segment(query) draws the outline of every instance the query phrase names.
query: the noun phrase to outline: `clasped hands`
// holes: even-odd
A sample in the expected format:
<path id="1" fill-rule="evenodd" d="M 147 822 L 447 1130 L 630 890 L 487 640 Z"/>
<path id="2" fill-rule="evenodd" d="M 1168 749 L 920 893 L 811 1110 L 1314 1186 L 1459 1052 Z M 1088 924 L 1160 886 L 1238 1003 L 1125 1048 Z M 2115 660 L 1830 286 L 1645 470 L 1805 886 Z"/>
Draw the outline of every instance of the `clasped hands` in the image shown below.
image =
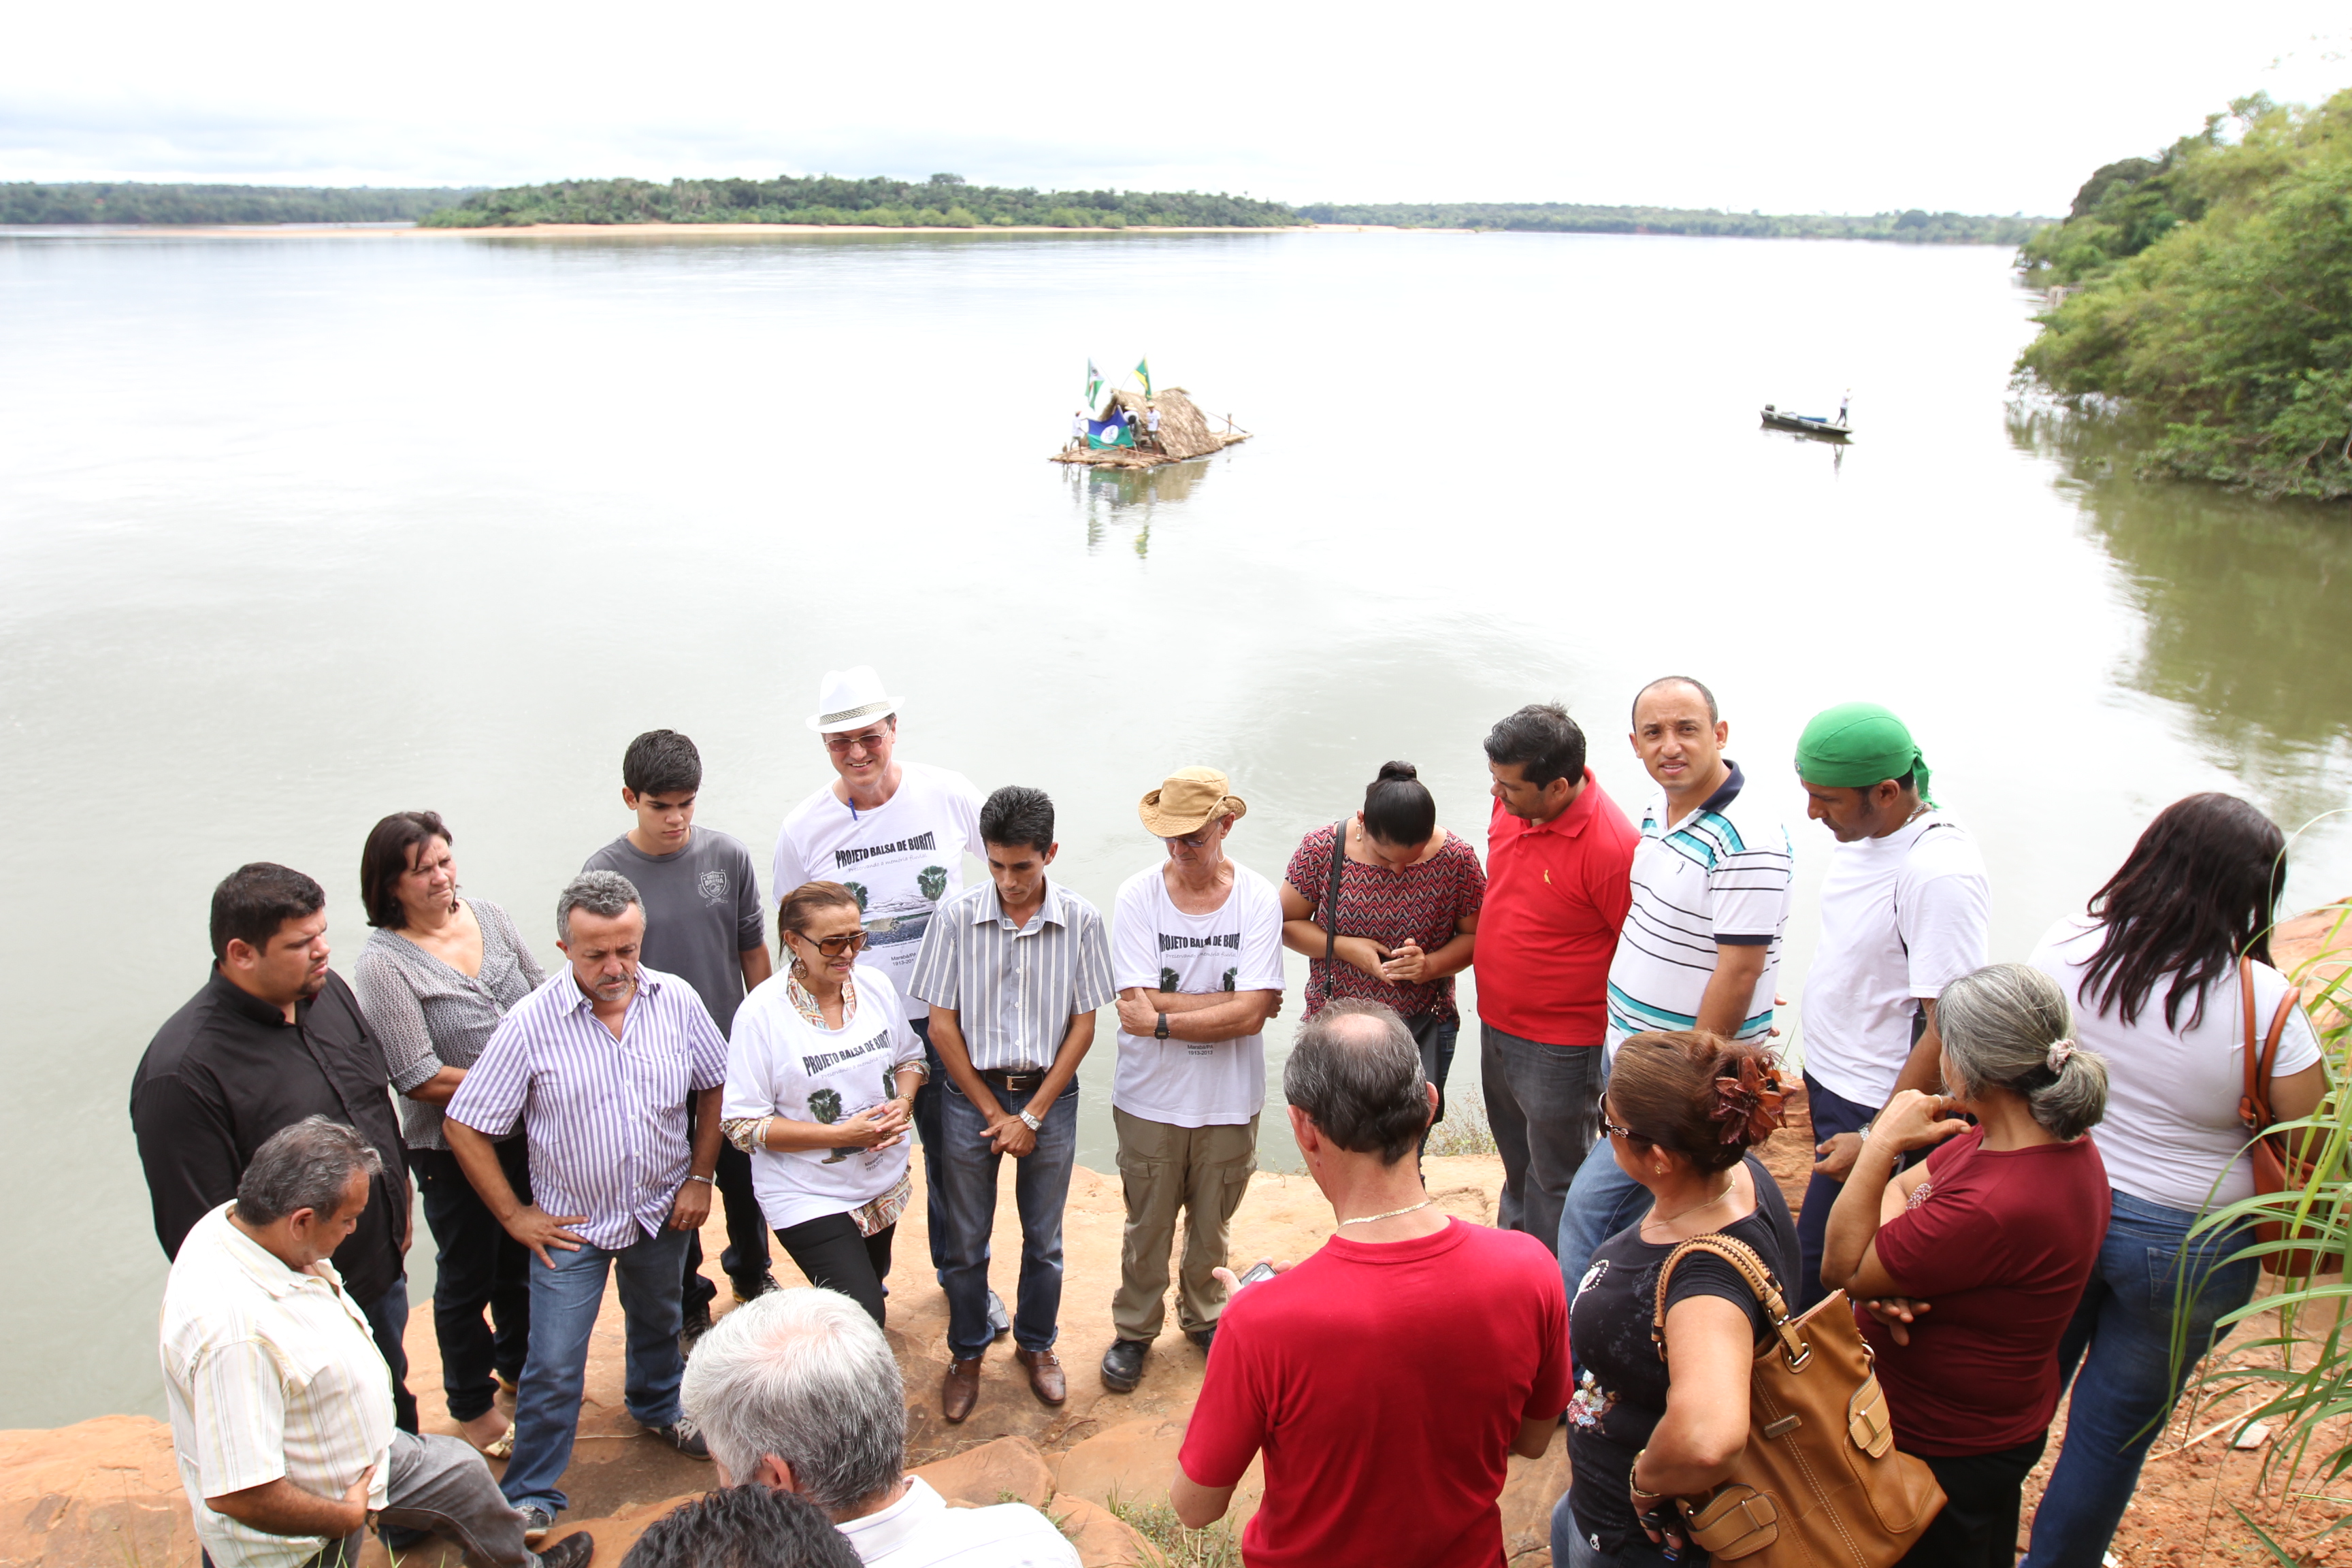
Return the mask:
<path id="1" fill-rule="evenodd" d="M 1370 976 L 1393 984 L 1420 983 L 1427 976 L 1428 954 L 1416 941 L 1409 941 L 1392 949 L 1385 949 L 1369 938 L 1342 936 L 1337 940 L 1335 952 L 1340 959 Z"/>

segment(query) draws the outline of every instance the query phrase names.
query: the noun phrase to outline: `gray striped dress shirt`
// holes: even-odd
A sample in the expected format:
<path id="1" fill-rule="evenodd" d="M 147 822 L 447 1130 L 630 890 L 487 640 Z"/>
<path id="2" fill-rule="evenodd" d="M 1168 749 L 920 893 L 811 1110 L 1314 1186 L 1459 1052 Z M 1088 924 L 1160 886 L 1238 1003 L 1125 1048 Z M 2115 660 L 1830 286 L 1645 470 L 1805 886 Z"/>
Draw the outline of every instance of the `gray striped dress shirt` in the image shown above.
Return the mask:
<path id="1" fill-rule="evenodd" d="M 448 1118 L 493 1138 L 503 1137 L 520 1121 L 527 1135 L 534 1201 L 545 1214 L 586 1215 L 571 1229 L 595 1247 L 614 1252 L 662 1229 L 688 1170 L 688 1100 L 692 1093 L 724 1084 L 728 1047 L 698 993 L 684 980 L 642 966 L 619 1040 L 597 1018 L 568 964 L 506 1015 L 447 1107 Z"/>
<path id="2" fill-rule="evenodd" d="M 914 997 L 955 1011 L 974 1068 L 1036 1071 L 1051 1066 L 1074 1015 L 1094 1012 L 1114 998 L 1107 928 L 1097 910 L 1083 898 L 1049 880 L 1041 910 L 1024 926 L 1015 928 L 1004 914 L 993 880 L 972 887 L 938 908 L 926 931 L 908 985 Z"/>

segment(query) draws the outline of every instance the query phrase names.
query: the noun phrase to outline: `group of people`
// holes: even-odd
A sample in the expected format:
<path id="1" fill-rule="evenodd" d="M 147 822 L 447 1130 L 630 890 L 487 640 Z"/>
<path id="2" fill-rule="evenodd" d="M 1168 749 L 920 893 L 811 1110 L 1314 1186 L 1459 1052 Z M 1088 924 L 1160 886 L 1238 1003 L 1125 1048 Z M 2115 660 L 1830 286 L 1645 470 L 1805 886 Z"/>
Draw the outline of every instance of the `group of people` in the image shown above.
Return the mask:
<path id="1" fill-rule="evenodd" d="M 1068 1397 L 1057 1342 L 1080 1068 L 1106 1005 L 1117 1028 L 1110 1099 L 1127 1216 L 1102 1385 L 1131 1392 L 1160 1354 L 1171 1276 L 1180 1333 L 1209 1358 L 1171 1498 L 1189 1524 L 1218 1518 L 1260 1454 L 1265 1495 L 1243 1540 L 1249 1563 L 1494 1561 L 1505 1463 L 1567 1426 L 1575 1482 L 1552 1519 L 1556 1562 L 1640 1565 L 1696 1556 L 1663 1500 L 1707 1492 L 1738 1457 L 1762 1303 L 1721 1258 L 1685 1259 L 1653 1342 L 1656 1270 L 1680 1240 L 1719 1231 L 1748 1242 L 1799 1310 L 1841 1287 L 1865 1310 L 1899 1444 L 1934 1468 L 1948 1501 L 1911 1561 L 2008 1568 L 2021 1494 L 2067 1379 L 2087 1390 L 2033 1527 L 2033 1568 L 2097 1564 L 2187 1369 L 2255 1280 L 2230 1237 L 2187 1236 L 2200 1211 L 2249 1191 L 2237 1108 L 2242 985 L 2263 1020 L 2292 1011 L 2265 945 L 2284 872 L 2280 832 L 2242 801 L 2199 795 L 2166 809 L 2111 881 L 2021 964 L 1989 963 L 1990 879 L 1971 836 L 1934 804 L 1926 758 L 1896 716 L 1869 703 L 1829 709 L 1799 739 L 1795 782 L 1833 839 L 1801 1016 L 1816 1165 L 1796 1217 L 1751 1149 L 1783 1121 L 1775 986 L 1793 889 L 1788 784 L 1750 780 L 1707 687 L 1677 675 L 1635 695 L 1629 740 L 1651 786 L 1632 816 L 1603 790 L 1574 720 L 1538 703 L 1493 726 L 1486 855 L 1445 827 L 1411 765 L 1388 763 L 1355 811 L 1306 835 L 1276 882 L 1226 853 L 1248 805 L 1216 768 L 1181 767 L 1140 796 L 1139 825 L 1160 847 L 1103 914 L 1056 879 L 1054 802 L 897 755 L 898 700 L 863 666 L 826 675 L 809 721 L 835 774 L 782 824 L 763 896 L 749 847 L 694 819 L 702 764 L 685 735 L 648 731 L 622 758 L 628 831 L 588 857 L 555 902 L 560 969 L 547 975 L 503 908 L 458 889 L 452 829 L 430 811 L 385 816 L 361 856 L 368 940 L 349 985 L 329 968 L 324 890 L 288 867 L 246 865 L 215 890 L 208 982 L 159 1032 L 134 1076 L 131 1111 L 171 1275 L 162 1339 L 176 1453 L 208 1556 L 222 1568 L 331 1563 L 368 1528 L 451 1535 L 479 1563 L 578 1568 L 593 1548 L 579 1531 L 554 1541 L 599 1303 L 617 1275 L 631 1417 L 731 1484 L 637 1549 L 649 1566 L 730 1531 L 847 1544 L 862 1562 L 1074 1562 L 1045 1520 L 1020 1507 L 954 1511 L 903 1468 L 905 1390 L 880 1329 L 919 1142 L 929 1260 L 950 1308 L 943 1418 L 971 1415 L 989 1345 L 1007 1336 L 1037 1400 Z M 1286 947 L 1309 961 L 1284 1089 L 1292 1136 L 1334 1212 L 1334 1237 L 1306 1262 L 1232 1273 L 1227 1238 L 1252 1175 Z M 1435 1213 L 1416 1157 L 1439 1118 L 1460 1028 L 1454 977 L 1475 965 L 1480 1088 L 1505 1172 L 1492 1230 Z M 420 1437 L 404 1349 L 412 1180 L 437 1248 L 434 1319 L 454 1437 Z M 2294 1014 L 2269 1090 L 2280 1117 L 2308 1112 L 2326 1088 L 2317 1040 Z M 1011 1155 L 1022 1245 L 1011 1310 L 990 1287 L 998 1178 Z M 715 1323 L 698 1234 L 716 1204 L 736 1306 Z M 778 1291 L 771 1238 L 816 1289 Z"/>

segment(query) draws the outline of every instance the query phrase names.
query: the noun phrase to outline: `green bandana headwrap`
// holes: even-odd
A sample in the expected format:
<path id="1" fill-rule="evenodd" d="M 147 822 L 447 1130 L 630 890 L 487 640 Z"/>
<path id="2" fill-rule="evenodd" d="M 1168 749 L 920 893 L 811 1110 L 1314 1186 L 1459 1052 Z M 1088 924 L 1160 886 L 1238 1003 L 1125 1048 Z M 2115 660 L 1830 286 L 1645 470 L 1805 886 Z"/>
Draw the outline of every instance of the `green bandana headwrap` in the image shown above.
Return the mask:
<path id="1" fill-rule="evenodd" d="M 1796 766 L 1802 782 L 1832 787 L 1864 788 L 1913 773 L 1920 798 L 1932 806 L 1929 790 L 1930 772 L 1907 727 L 1890 710 L 1874 703 L 1850 701 L 1820 713 L 1806 726 L 1797 747 Z"/>

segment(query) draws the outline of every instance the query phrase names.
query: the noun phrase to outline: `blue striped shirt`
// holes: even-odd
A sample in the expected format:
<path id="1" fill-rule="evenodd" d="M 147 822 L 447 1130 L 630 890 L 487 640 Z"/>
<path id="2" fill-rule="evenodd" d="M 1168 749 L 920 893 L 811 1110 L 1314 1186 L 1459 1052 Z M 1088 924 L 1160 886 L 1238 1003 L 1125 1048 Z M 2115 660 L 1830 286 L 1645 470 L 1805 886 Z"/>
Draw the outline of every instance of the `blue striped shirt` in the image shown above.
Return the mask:
<path id="1" fill-rule="evenodd" d="M 1762 1038 L 1771 1026 L 1780 942 L 1793 897 L 1791 848 L 1786 831 L 1768 805 L 1742 794 L 1746 781 L 1735 762 L 1721 789 L 1671 827 L 1664 791 L 1654 792 L 1643 815 L 1631 875 L 1631 903 L 1608 977 L 1608 1046 L 1612 1050 L 1633 1033 L 1692 1029 L 1723 944 L 1765 946 L 1766 963 L 1732 1033 L 1738 1038 Z"/>
<path id="2" fill-rule="evenodd" d="M 1041 909 L 1022 927 L 1012 926 L 992 879 L 941 904 L 926 931 L 909 984 L 913 994 L 927 1003 L 955 1010 L 972 1065 L 981 1070 L 1040 1069 L 1052 1066 L 1075 1015 L 1097 1011 L 1114 998 L 1107 928 L 1098 911 L 1083 898 L 1048 880 Z"/>
<path id="3" fill-rule="evenodd" d="M 506 1014 L 447 1106 L 447 1117 L 494 1139 L 510 1132 L 520 1119 L 527 1135 L 533 1200 L 545 1214 L 586 1216 L 570 1229 L 595 1247 L 616 1251 L 663 1228 L 689 1167 L 688 1100 L 725 1081 L 728 1046 L 698 993 L 683 980 L 643 966 L 618 1040 L 597 1016 L 568 964 Z"/>

